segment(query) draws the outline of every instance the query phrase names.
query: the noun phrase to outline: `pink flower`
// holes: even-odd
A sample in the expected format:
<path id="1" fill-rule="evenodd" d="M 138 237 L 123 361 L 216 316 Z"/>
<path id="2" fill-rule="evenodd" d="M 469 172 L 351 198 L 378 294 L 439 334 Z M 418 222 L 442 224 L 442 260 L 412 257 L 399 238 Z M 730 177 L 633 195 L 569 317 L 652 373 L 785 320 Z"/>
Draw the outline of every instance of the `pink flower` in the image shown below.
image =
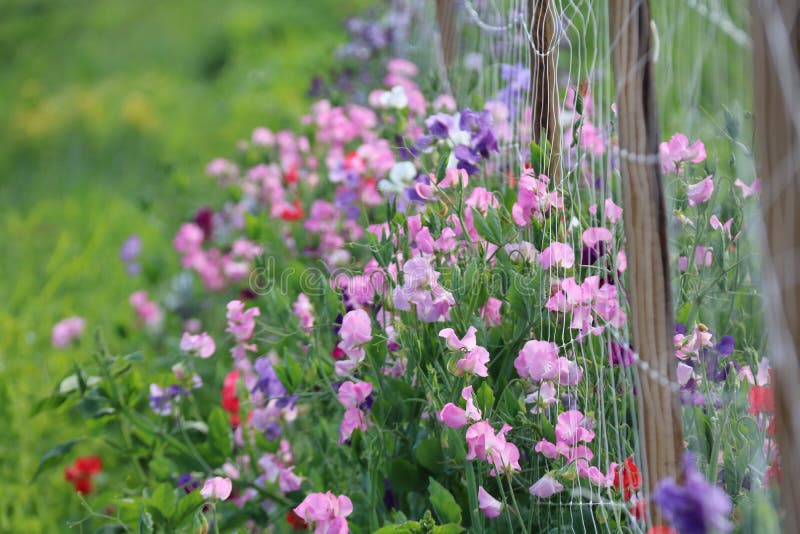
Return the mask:
<path id="1" fill-rule="evenodd" d="M 444 189 L 455 186 L 460 185 L 464 188 L 468 187 L 469 179 L 468 174 L 465 169 L 449 168 L 445 170 L 445 177 L 438 184 L 439 189 Z"/>
<path id="2" fill-rule="evenodd" d="M 556 377 L 559 372 L 558 347 L 555 343 L 535 340 L 529 340 L 520 351 L 518 356 L 514 361 L 515 368 L 520 376 L 529 380 L 535 382 Z"/>
<path id="3" fill-rule="evenodd" d="M 501 323 L 501 313 L 502 301 L 496 298 L 490 297 L 484 306 L 480 308 L 479 313 L 487 326 L 499 326 Z"/>
<path id="4" fill-rule="evenodd" d="M 706 153 L 704 145 L 701 141 L 697 140 L 690 147 L 687 137 L 683 134 L 677 133 L 672 136 L 669 142 L 664 142 L 659 145 L 659 155 L 661 162 L 662 172 L 682 174 L 682 170 L 679 165 L 685 161 L 690 161 L 693 163 L 700 163 L 706 159 Z"/>
<path id="5" fill-rule="evenodd" d="M 468 351 L 475 349 L 477 345 L 476 336 L 477 328 L 470 326 L 463 338 L 459 339 L 452 328 L 447 328 L 440 330 L 439 337 L 445 338 L 447 346 L 450 350 L 457 351 L 461 350 Z"/>
<path id="6" fill-rule="evenodd" d="M 742 181 L 741 179 L 737 179 L 734 183 L 734 185 L 740 188 L 742 193 L 742 197 L 747 198 L 758 193 L 761 188 L 761 180 L 757 179 L 749 186 Z"/>
<path id="7" fill-rule="evenodd" d="M 563 485 L 549 475 L 545 475 L 541 478 L 529 488 L 529 492 L 533 495 L 542 498 L 548 498 L 555 494 L 560 492 L 564 489 Z"/>
<path id="8" fill-rule="evenodd" d="M 712 195 L 714 188 L 711 174 L 701 181 L 695 184 L 688 186 L 687 191 L 688 202 L 689 206 L 693 206 L 708 201 Z"/>
<path id="9" fill-rule="evenodd" d="M 226 306 L 227 310 L 226 315 L 228 326 L 226 331 L 233 335 L 238 344 L 248 340 L 252 337 L 255 326 L 255 317 L 260 316 L 260 310 L 256 307 L 245 310 L 245 306 L 244 302 L 237 300 L 232 300 Z"/>
<path id="10" fill-rule="evenodd" d="M 544 456 L 551 459 L 556 459 L 559 454 L 556 445 L 544 439 L 537 442 L 534 448 L 535 452 L 541 453 Z"/>
<path id="11" fill-rule="evenodd" d="M 608 229 L 601 227 L 591 227 L 584 231 L 582 235 L 582 241 L 589 247 L 594 247 L 599 242 L 607 242 L 613 240 L 613 234 Z"/>
<path id="12" fill-rule="evenodd" d="M 576 362 L 570 360 L 565 357 L 558 357 L 558 367 L 559 371 L 558 380 L 560 386 L 568 386 L 577 385 L 582 378 L 583 372 Z"/>
<path id="13" fill-rule="evenodd" d="M 293 313 L 299 319 L 301 327 L 305 332 L 310 332 L 314 323 L 314 309 L 308 297 L 305 293 L 300 293 L 297 299 L 293 304 Z"/>
<path id="14" fill-rule="evenodd" d="M 204 233 L 202 229 L 199 225 L 190 222 L 182 224 L 178 232 L 173 240 L 173 245 L 176 251 L 183 256 L 188 256 L 193 254 L 199 250 L 204 238 Z"/>
<path id="15" fill-rule="evenodd" d="M 447 403 L 439 414 L 439 418 L 449 427 L 455 429 L 461 428 L 467 424 L 467 414 L 465 410 L 460 408 L 452 403 Z"/>
<path id="16" fill-rule="evenodd" d="M 713 229 L 722 231 L 722 232 L 727 235 L 730 240 L 732 236 L 731 229 L 733 221 L 733 218 L 728 219 L 725 223 L 722 223 L 715 213 L 710 218 L 710 225 Z"/>
<path id="17" fill-rule="evenodd" d="M 560 266 L 566 268 L 571 268 L 574 264 L 574 250 L 569 244 L 557 242 L 553 242 L 538 255 L 537 260 L 543 269 L 549 269 L 554 266 Z"/>
<path id="18" fill-rule="evenodd" d="M 594 432 L 584 426 L 588 420 L 584 416 L 579 410 L 570 410 L 558 415 L 555 430 L 556 437 L 559 442 L 563 442 L 571 446 L 576 444 L 581 441 L 590 442 L 594 439 Z"/>
<path id="19" fill-rule="evenodd" d="M 154 302 L 149 299 L 146 291 L 142 290 L 134 292 L 128 299 L 131 305 L 144 324 L 152 328 L 156 328 L 160 325 L 163 318 L 163 313 L 160 307 Z"/>
<path id="20" fill-rule="evenodd" d="M 484 347 L 478 346 L 466 353 L 467 354 L 456 363 L 456 367 L 462 373 L 455 373 L 459 376 L 464 373 L 468 373 L 483 377 L 488 377 L 488 369 L 486 365 L 490 361 L 490 356 L 488 352 Z"/>
<path id="21" fill-rule="evenodd" d="M 204 499 L 209 499 L 226 500 L 230 496 L 232 489 L 232 484 L 230 478 L 214 477 L 207 480 L 200 492 Z"/>
<path id="22" fill-rule="evenodd" d="M 251 138 L 253 145 L 259 146 L 266 147 L 274 145 L 275 141 L 275 137 L 273 133 L 268 129 L 263 127 L 259 127 L 253 130 Z"/>
<path id="23" fill-rule="evenodd" d="M 68 346 L 72 340 L 80 337 L 84 330 L 86 321 L 82 318 L 78 316 L 74 316 L 64 319 L 53 326 L 51 336 L 53 346 L 57 348 L 64 348 Z"/>
<path id="24" fill-rule="evenodd" d="M 215 343 L 212 337 L 205 332 L 197 335 L 193 335 L 188 332 L 184 332 L 180 342 L 180 346 L 181 350 L 192 353 L 194 353 L 201 358 L 206 359 L 213 355 L 215 351 Z"/>
<path id="25" fill-rule="evenodd" d="M 372 340 L 370 316 L 364 310 L 356 309 L 346 313 L 343 319 L 339 334 L 342 339 L 338 346 L 348 355 L 352 357 L 360 355 L 364 355 L 362 345 Z"/>
<path id="26" fill-rule="evenodd" d="M 468 428 L 466 434 L 466 439 L 468 447 L 468 452 L 466 456 L 468 460 L 476 458 L 486 461 L 493 466 L 490 475 L 495 476 L 500 473 L 521 469 L 519 462 L 519 451 L 514 444 L 506 441 L 505 434 L 512 429 L 505 423 L 499 432 L 495 432 L 487 420 L 474 423 Z"/>
<path id="27" fill-rule="evenodd" d="M 307 523 L 316 525 L 315 534 L 346 534 L 349 526 L 344 518 L 352 514 L 353 508 L 351 500 L 346 496 L 336 496 L 330 492 L 325 493 L 310 493 L 293 511 Z"/>
<path id="28" fill-rule="evenodd" d="M 359 382 L 345 381 L 339 388 L 337 394 L 337 398 L 342 405 L 346 408 L 357 408 L 365 402 L 371 393 L 373 388 L 372 384 L 368 382 Z"/>
<path id="29" fill-rule="evenodd" d="M 301 486 L 303 478 L 293 473 L 294 466 L 281 471 L 279 477 L 279 488 L 283 493 L 287 493 L 297 491 Z"/>
<path id="30" fill-rule="evenodd" d="M 607 198 L 605 201 L 605 216 L 611 223 L 615 223 L 621 216 L 623 212 L 622 208 L 615 204 L 611 198 Z"/>
<path id="31" fill-rule="evenodd" d="M 478 493 L 478 500 L 479 508 L 487 518 L 492 519 L 499 516 L 503 509 L 503 504 L 492 496 L 481 486 L 479 486 Z"/>

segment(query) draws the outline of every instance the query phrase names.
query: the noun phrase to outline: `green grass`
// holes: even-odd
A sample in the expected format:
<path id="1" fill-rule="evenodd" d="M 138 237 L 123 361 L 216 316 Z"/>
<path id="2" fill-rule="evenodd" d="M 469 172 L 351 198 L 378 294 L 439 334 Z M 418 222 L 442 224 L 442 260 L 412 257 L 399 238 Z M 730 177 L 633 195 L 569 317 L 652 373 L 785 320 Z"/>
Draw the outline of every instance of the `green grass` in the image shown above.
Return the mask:
<path id="1" fill-rule="evenodd" d="M 132 348 L 136 340 L 121 341 L 115 326 L 134 322 L 126 299 L 133 290 L 148 287 L 147 277 L 128 278 L 117 256 L 120 244 L 133 232 L 142 235 L 151 280 L 175 271 L 177 263 L 169 244 L 176 228 L 205 199 L 214 198 L 215 185 L 202 171 L 210 158 L 233 152 L 236 141 L 261 124 L 276 128 L 294 126 L 307 104 L 305 89 L 311 76 L 330 66 L 334 47 L 343 39 L 342 20 L 368 2 L 331 0 L 248 0 L 100 1 L 78 0 L 7 0 L 0 5 L 0 103 L 0 301 L 0 473 L 5 487 L 0 498 L 0 532 L 58 532 L 67 530 L 67 521 L 81 517 L 80 505 L 58 469 L 30 484 L 40 456 L 53 445 L 77 435 L 64 415 L 43 414 L 30 418 L 31 405 L 91 351 L 91 332 L 98 327 L 109 336 L 112 350 Z M 55 322 L 73 313 L 87 317 L 90 326 L 81 347 L 57 351 L 50 346 L 50 329 Z M 77 455 L 93 452 L 79 445 Z"/>

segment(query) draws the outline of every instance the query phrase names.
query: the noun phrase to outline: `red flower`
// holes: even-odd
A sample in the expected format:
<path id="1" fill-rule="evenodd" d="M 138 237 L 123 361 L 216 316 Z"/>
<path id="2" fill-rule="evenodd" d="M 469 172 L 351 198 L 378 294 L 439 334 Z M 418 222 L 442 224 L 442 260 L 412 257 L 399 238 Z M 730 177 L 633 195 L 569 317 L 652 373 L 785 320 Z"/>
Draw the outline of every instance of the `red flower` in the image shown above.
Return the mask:
<path id="1" fill-rule="evenodd" d="M 286 515 L 286 520 L 292 527 L 294 531 L 299 531 L 308 529 L 308 524 L 301 518 L 292 510 L 289 510 Z"/>
<path id="2" fill-rule="evenodd" d="M 284 177 L 285 181 L 290 184 L 294 183 L 298 181 L 298 172 L 296 166 L 291 166 L 288 171 L 285 172 Z"/>
<path id="3" fill-rule="evenodd" d="M 775 409 L 775 404 L 773 392 L 771 386 L 766 386 L 752 385 L 749 394 L 749 399 L 750 405 L 749 410 L 750 414 L 755 416 L 762 412 L 774 413 Z"/>
<path id="4" fill-rule="evenodd" d="M 236 394 L 236 385 L 239 378 L 239 370 L 233 370 L 228 373 L 225 378 L 222 390 L 222 394 L 221 405 L 229 414 L 232 426 L 238 426 L 240 422 L 239 411 L 239 400 Z"/>
<path id="5" fill-rule="evenodd" d="M 666 526 L 657 525 L 652 527 L 648 530 L 646 534 L 680 534 L 676 531 Z"/>
<path id="6" fill-rule="evenodd" d="M 64 472 L 65 479 L 72 483 L 77 492 L 83 494 L 89 494 L 92 490 L 92 486 L 91 477 L 101 472 L 102 468 L 102 460 L 97 456 L 78 457 L 74 464 L 65 467 Z"/>
<path id="7" fill-rule="evenodd" d="M 291 221 L 296 221 L 300 220 L 304 218 L 305 214 L 299 199 L 294 199 L 292 206 L 288 206 L 283 208 L 280 214 L 281 219 L 288 222 Z"/>
<path id="8" fill-rule="evenodd" d="M 641 477 L 638 468 L 635 463 L 632 456 L 627 458 L 619 468 L 615 471 L 614 480 L 614 486 L 624 493 L 624 500 L 629 500 L 633 490 L 638 489 L 641 485 Z"/>

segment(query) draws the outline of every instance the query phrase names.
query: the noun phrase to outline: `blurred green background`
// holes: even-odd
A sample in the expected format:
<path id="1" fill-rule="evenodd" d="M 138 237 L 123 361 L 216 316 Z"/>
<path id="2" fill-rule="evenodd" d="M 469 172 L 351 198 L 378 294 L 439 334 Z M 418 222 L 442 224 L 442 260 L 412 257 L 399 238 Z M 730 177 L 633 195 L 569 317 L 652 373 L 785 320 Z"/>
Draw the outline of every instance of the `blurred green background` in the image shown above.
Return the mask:
<path id="1" fill-rule="evenodd" d="M 132 233 L 141 235 L 149 269 L 174 271 L 178 262 L 169 245 L 179 222 L 190 218 L 196 208 L 214 198 L 216 185 L 202 170 L 214 156 L 232 154 L 237 140 L 248 137 L 253 127 L 264 125 L 277 129 L 295 125 L 307 107 L 306 89 L 313 74 L 325 71 L 333 61 L 333 50 L 344 38 L 342 22 L 369 1 L 315 0 L 5 0 L 0 3 L 0 211 L 0 409 L 0 473 L 5 487 L 0 494 L 0 532 L 28 533 L 68 531 L 67 523 L 83 513 L 60 468 L 30 483 L 40 457 L 52 445 L 77 436 L 65 418 L 51 412 L 31 417 L 31 406 L 92 350 L 91 332 L 101 327 L 115 350 L 115 325 L 134 321 L 127 299 L 132 291 L 148 286 L 142 277 L 129 278 L 118 256 L 120 244 Z M 84 316 L 89 322 L 81 347 L 62 350 L 51 348 L 50 333 L 53 323 L 72 314 Z"/>

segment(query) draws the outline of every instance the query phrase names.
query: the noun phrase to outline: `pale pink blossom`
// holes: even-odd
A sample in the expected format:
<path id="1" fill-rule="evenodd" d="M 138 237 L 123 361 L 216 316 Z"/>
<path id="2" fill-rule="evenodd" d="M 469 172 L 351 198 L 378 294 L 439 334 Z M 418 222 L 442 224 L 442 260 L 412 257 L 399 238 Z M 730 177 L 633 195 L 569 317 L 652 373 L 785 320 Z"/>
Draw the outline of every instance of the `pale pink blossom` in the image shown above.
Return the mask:
<path id="1" fill-rule="evenodd" d="M 503 507 L 503 503 L 493 497 L 481 486 L 478 487 L 478 500 L 479 508 L 487 518 L 492 519 L 497 517 L 502 513 Z"/>
<path id="2" fill-rule="evenodd" d="M 484 347 L 478 346 L 467 352 L 464 357 L 457 361 L 456 367 L 459 372 L 455 373 L 459 376 L 464 373 L 472 374 L 483 377 L 488 377 L 488 371 L 487 364 L 491 357 Z"/>
<path id="3" fill-rule="evenodd" d="M 533 495 L 542 498 L 548 498 L 564 490 L 563 485 L 549 475 L 544 475 L 528 489 L 532 496 Z"/>
<path id="4" fill-rule="evenodd" d="M 555 343 L 535 340 L 529 340 L 520 351 L 518 356 L 514 361 L 514 365 L 517 372 L 521 377 L 536 382 L 547 379 L 555 378 L 559 373 L 558 347 Z"/>
<path id="5" fill-rule="evenodd" d="M 687 191 L 688 203 L 690 207 L 707 201 L 711 198 L 714 188 L 713 180 L 711 175 L 706 177 L 706 178 L 695 184 L 688 186 Z"/>
<path id="6" fill-rule="evenodd" d="M 574 264 L 575 258 L 574 251 L 571 245 L 565 243 L 553 242 L 538 255 L 537 260 L 540 265 L 543 269 L 549 269 L 554 266 L 559 266 L 565 268 L 571 268 Z"/>
<path id="7" fill-rule="evenodd" d="M 330 492 L 325 493 L 311 493 L 294 509 L 295 513 L 308 524 L 315 526 L 315 534 L 346 534 L 349 530 L 345 518 L 353 512 L 353 506 L 351 501 L 346 495 L 336 496 Z"/>
<path id="8" fill-rule="evenodd" d="M 232 489 L 232 484 L 230 478 L 218 477 L 214 477 L 205 481 L 203 488 L 200 490 L 200 494 L 206 499 L 226 500 L 230 496 Z"/>
<path id="9" fill-rule="evenodd" d="M 192 353 L 204 359 L 211 357 L 214 353 L 216 348 L 213 338 L 205 332 L 195 335 L 191 334 L 188 332 L 184 332 L 180 342 L 180 347 L 183 351 Z"/>
<path id="10" fill-rule="evenodd" d="M 52 345 L 57 348 L 65 348 L 75 339 L 81 336 L 85 327 L 86 321 L 81 317 L 77 316 L 73 316 L 62 320 L 53 326 L 51 336 Z"/>
<path id="11" fill-rule="evenodd" d="M 747 198 L 750 196 L 756 195 L 761 189 L 761 180 L 759 179 L 754 180 L 752 184 L 749 186 L 742 181 L 741 179 L 737 179 L 734 183 L 734 185 L 740 188 L 743 198 Z"/>
<path id="12" fill-rule="evenodd" d="M 463 338 L 459 339 L 452 328 L 447 328 L 440 330 L 439 337 L 445 338 L 447 347 L 451 350 L 457 351 L 462 350 L 467 352 L 476 348 L 477 344 L 476 335 L 477 330 L 474 326 L 470 326 Z"/>
<path id="13" fill-rule="evenodd" d="M 590 227 L 582 233 L 582 240 L 587 247 L 594 247 L 599 242 L 610 242 L 613 238 L 613 234 L 608 229 L 601 227 Z"/>
<path id="14" fill-rule="evenodd" d="M 676 133 L 672 137 L 668 142 L 662 142 L 659 147 L 659 155 L 661 162 L 662 172 L 682 174 L 682 169 L 681 164 L 686 161 L 690 161 L 693 163 L 700 163 L 706 159 L 706 151 L 703 143 L 698 140 L 690 145 L 688 139 L 684 134 Z"/>
<path id="15" fill-rule="evenodd" d="M 479 314 L 486 324 L 488 326 L 499 326 L 501 323 L 501 314 L 500 312 L 503 302 L 496 298 L 490 297 L 484 305 L 479 310 Z"/>
<path id="16" fill-rule="evenodd" d="M 613 224 L 622 216 L 623 210 L 620 206 L 616 205 L 610 197 L 605 200 L 605 211 L 604 209 L 606 219 L 610 221 Z"/>

